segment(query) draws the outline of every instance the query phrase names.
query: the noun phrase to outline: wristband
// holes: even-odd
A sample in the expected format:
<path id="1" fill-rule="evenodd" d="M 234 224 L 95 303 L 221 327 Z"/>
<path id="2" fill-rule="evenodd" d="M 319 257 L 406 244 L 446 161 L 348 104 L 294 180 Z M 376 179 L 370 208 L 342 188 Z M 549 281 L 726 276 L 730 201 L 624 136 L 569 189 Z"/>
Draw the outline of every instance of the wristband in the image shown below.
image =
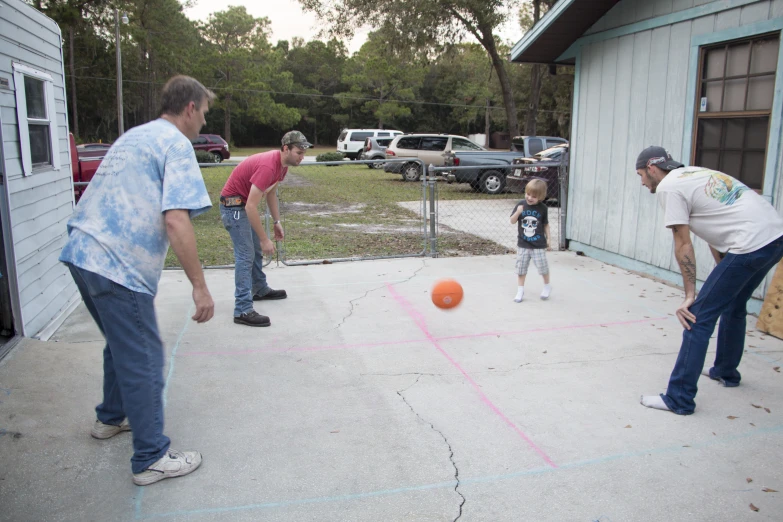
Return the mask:
<path id="1" fill-rule="evenodd" d="M 280 224 L 280 220 L 275 220 L 273 224 Z"/>

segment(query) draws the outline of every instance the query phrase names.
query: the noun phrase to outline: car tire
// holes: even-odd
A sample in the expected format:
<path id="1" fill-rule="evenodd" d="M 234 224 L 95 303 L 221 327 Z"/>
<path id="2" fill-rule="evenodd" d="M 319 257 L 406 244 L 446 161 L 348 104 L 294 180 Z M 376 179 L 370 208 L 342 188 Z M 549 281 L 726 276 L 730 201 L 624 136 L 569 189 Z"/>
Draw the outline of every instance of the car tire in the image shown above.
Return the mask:
<path id="1" fill-rule="evenodd" d="M 501 193 L 504 191 L 506 184 L 506 179 L 504 174 L 496 170 L 492 170 L 482 173 L 479 184 L 481 192 L 491 195 L 496 195 Z"/>
<path id="2" fill-rule="evenodd" d="M 416 163 L 407 163 L 402 167 L 402 172 L 403 180 L 407 182 L 415 182 L 420 180 L 421 176 L 421 170 L 420 166 Z"/>
<path id="3" fill-rule="evenodd" d="M 469 184 L 472 190 L 476 192 L 480 192 L 481 190 L 481 186 L 479 181 L 477 180 L 475 181 L 471 181 Z"/>
<path id="4" fill-rule="evenodd" d="M 222 155 L 218 152 L 212 152 L 213 160 L 216 163 L 221 163 L 223 160 Z"/>
<path id="5" fill-rule="evenodd" d="M 367 164 L 368 168 L 378 170 L 378 169 L 382 169 L 384 166 L 384 162 L 382 161 L 374 161 L 373 163 L 369 163 Z M 372 158 L 373 160 L 377 160 L 379 158 Z"/>

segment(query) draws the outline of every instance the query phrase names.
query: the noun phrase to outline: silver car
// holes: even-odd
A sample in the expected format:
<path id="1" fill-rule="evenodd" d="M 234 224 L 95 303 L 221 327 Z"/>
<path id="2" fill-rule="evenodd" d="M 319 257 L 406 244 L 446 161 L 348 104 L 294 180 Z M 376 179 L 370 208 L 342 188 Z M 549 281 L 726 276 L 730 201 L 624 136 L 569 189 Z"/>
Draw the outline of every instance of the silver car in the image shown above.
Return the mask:
<path id="1" fill-rule="evenodd" d="M 386 155 L 386 150 L 393 138 L 366 138 L 365 142 L 359 155 L 358 159 L 367 161 L 372 160 L 382 160 L 367 164 L 370 169 L 378 169 L 383 168 Z"/>

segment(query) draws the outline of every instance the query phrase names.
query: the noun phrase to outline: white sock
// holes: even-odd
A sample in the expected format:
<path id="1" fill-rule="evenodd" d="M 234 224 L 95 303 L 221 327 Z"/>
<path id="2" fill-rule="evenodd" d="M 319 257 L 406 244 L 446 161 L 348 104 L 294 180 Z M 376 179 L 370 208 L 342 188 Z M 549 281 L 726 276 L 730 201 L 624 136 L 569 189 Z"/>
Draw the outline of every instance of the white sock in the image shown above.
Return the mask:
<path id="1" fill-rule="evenodd" d="M 514 299 L 515 302 L 520 302 L 523 300 L 524 292 L 524 286 L 518 286 L 518 291 Z"/>
<path id="2" fill-rule="evenodd" d="M 641 396 L 641 404 L 646 407 L 656 409 L 667 411 L 671 411 L 663 400 L 660 395 L 648 395 L 646 396 Z"/>
<path id="3" fill-rule="evenodd" d="M 551 293 L 551 285 L 549 284 L 545 284 L 543 288 L 542 292 L 540 296 L 542 300 L 544 300 L 548 299 Z"/>

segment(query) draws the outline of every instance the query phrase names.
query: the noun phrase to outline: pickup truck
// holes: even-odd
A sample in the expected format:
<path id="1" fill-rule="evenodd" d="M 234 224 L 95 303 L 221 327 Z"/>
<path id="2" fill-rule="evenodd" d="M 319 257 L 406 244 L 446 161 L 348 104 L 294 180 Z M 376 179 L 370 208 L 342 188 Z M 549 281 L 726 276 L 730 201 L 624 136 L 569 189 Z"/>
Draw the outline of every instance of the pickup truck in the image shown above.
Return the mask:
<path id="1" fill-rule="evenodd" d="M 72 167 L 72 174 L 74 183 L 85 182 L 89 182 L 92 178 L 97 170 L 103 157 L 79 157 L 75 139 L 72 133 L 69 133 L 69 137 Z M 74 189 L 75 200 L 78 201 L 86 188 L 86 186 L 76 186 L 75 184 Z"/>
<path id="2" fill-rule="evenodd" d="M 474 169 L 457 169 L 444 173 L 448 182 L 469 183 L 473 189 L 490 195 L 500 194 L 506 191 L 506 177 L 510 171 L 509 166 L 515 163 L 524 163 L 536 160 L 528 160 L 531 151 L 539 152 L 538 147 L 542 144 L 550 143 L 556 145 L 569 143 L 561 138 L 520 136 L 512 140 L 512 151 L 482 151 L 478 152 L 468 151 L 450 151 L 444 154 L 444 166 L 465 167 L 478 167 Z"/>

